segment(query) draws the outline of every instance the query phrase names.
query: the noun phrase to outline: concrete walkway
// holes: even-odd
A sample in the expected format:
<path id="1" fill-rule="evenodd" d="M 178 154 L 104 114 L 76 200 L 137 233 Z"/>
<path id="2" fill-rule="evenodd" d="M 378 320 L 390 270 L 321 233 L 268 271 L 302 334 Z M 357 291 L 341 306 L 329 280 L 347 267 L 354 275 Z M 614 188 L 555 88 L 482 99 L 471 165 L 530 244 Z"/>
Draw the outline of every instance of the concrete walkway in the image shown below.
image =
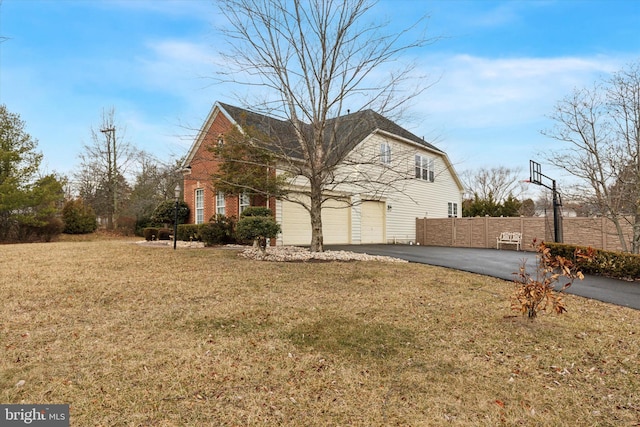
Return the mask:
<path id="1" fill-rule="evenodd" d="M 327 245 L 324 250 L 345 250 L 373 255 L 391 256 L 413 262 L 439 266 L 485 275 L 511 281 L 515 278 L 514 273 L 518 272 L 523 260 L 533 269 L 536 265 L 536 255 L 532 252 L 508 250 L 461 248 L 404 245 Z M 603 277 L 587 275 L 583 281 L 576 280 L 567 292 L 576 295 L 618 305 L 640 310 L 640 282 L 631 282 Z"/>

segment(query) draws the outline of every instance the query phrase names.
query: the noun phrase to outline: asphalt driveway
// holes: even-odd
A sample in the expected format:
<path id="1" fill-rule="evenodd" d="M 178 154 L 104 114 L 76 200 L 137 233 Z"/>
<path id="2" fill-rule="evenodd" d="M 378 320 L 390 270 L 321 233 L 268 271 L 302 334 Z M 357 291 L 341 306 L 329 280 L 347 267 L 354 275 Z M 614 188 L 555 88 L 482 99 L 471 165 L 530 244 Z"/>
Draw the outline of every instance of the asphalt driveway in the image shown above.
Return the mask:
<path id="1" fill-rule="evenodd" d="M 510 250 L 460 248 L 407 245 L 326 245 L 325 250 L 345 250 L 373 255 L 391 256 L 413 262 L 445 267 L 489 276 L 512 281 L 524 259 L 530 267 L 536 267 L 536 253 Z M 584 281 L 576 280 L 567 292 L 576 295 L 618 305 L 640 310 L 640 282 L 630 282 L 597 276 L 585 275 Z"/>

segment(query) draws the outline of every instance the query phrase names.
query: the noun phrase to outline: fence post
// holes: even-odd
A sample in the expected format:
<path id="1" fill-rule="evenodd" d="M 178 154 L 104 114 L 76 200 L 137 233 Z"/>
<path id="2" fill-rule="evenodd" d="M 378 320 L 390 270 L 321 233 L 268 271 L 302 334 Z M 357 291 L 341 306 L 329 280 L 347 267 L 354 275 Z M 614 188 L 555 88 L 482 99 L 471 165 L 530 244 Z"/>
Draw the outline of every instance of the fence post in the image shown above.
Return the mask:
<path id="1" fill-rule="evenodd" d="M 490 248 L 489 243 L 489 231 L 488 233 L 489 228 L 488 223 L 489 217 L 486 215 L 485 214 L 484 221 L 484 232 L 485 248 Z"/>
<path id="2" fill-rule="evenodd" d="M 428 222 L 426 216 L 423 220 L 424 225 L 423 230 L 423 244 L 426 245 L 427 245 L 428 232 L 427 228 L 428 226 Z"/>

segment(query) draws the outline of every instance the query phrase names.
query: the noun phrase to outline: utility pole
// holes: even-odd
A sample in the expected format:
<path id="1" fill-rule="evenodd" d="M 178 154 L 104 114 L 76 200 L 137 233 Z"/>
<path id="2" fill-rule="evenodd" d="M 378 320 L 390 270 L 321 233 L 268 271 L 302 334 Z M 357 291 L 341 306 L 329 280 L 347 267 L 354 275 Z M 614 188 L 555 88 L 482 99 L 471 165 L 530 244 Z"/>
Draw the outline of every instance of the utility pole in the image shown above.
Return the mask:
<path id="1" fill-rule="evenodd" d="M 111 214 L 109 215 L 107 228 L 113 230 L 117 224 L 117 203 L 118 199 L 117 194 L 117 181 L 118 177 L 117 168 L 117 155 L 116 147 L 117 149 L 115 127 L 101 129 L 101 132 L 105 134 L 107 141 L 108 180 L 109 184 L 109 190 L 111 191 L 112 199 Z"/>

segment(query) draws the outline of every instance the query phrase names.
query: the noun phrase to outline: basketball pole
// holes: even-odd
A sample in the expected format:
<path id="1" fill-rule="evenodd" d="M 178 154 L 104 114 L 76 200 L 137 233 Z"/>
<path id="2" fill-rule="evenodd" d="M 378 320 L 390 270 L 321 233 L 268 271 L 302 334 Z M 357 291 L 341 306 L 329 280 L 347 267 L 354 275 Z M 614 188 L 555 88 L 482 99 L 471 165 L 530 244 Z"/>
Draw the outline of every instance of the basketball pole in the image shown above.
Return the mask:
<path id="1" fill-rule="evenodd" d="M 555 180 L 541 173 L 541 168 L 540 164 L 530 159 L 530 175 L 529 182 L 542 186 L 552 191 L 553 214 L 554 218 L 554 241 L 557 243 L 562 243 L 563 239 L 562 231 L 560 206 L 562 206 L 558 192 Z M 542 182 L 542 177 L 543 177 L 551 181 L 551 186 L 548 185 Z"/>

